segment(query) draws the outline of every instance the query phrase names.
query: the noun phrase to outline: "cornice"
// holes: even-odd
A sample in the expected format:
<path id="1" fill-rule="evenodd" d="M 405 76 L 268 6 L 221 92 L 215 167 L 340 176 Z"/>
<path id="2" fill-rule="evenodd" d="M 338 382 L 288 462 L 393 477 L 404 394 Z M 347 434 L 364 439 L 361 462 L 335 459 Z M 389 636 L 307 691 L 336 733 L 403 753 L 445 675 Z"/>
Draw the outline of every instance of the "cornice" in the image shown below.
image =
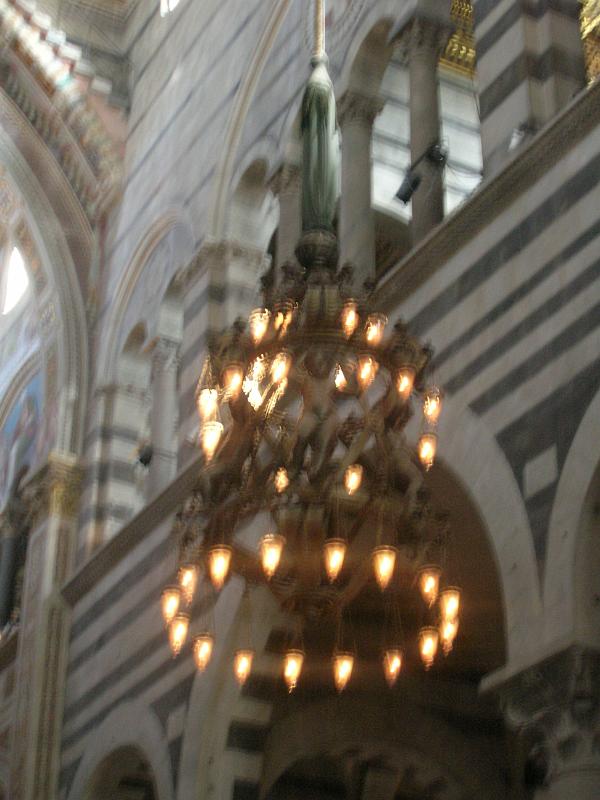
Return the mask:
<path id="1" fill-rule="evenodd" d="M 469 199 L 429 234 L 425 239 L 394 267 L 379 278 L 373 302 L 384 310 L 393 309 L 404 301 L 442 267 L 452 255 L 460 250 L 517 198 L 523 194 L 591 131 L 600 124 L 600 81 L 579 92 L 560 115 L 546 125 L 522 150 L 518 151 L 502 170 L 483 182 Z"/>

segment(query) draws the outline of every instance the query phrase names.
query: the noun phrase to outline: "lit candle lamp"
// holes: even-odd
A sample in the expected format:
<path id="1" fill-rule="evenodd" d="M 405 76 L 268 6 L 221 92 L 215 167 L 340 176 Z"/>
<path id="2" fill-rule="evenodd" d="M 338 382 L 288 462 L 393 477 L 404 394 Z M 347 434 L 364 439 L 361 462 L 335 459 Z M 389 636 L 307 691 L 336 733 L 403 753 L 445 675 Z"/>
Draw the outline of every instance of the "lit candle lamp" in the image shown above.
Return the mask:
<path id="1" fill-rule="evenodd" d="M 406 366 L 402 368 L 398 371 L 396 383 L 397 391 L 401 398 L 405 401 L 409 398 L 413 388 L 415 377 L 415 371 L 413 367 Z"/>
<path id="2" fill-rule="evenodd" d="M 382 591 L 386 589 L 393 575 L 396 559 L 397 552 L 396 548 L 389 546 L 383 545 L 375 548 L 373 552 L 373 565 L 375 577 L 379 586 Z"/>
<path id="3" fill-rule="evenodd" d="M 441 569 L 437 566 L 433 565 L 426 565 L 419 570 L 418 577 L 418 586 L 423 599 L 428 606 L 432 607 L 438 596 L 441 573 Z"/>
<path id="4" fill-rule="evenodd" d="M 369 315 L 365 327 L 365 337 L 367 342 L 371 345 L 375 346 L 379 344 L 382 340 L 385 327 L 387 323 L 387 317 L 383 314 L 378 313 Z"/>
<path id="5" fill-rule="evenodd" d="M 347 300 L 343 307 L 341 315 L 341 323 L 343 331 L 346 337 L 350 338 L 358 326 L 359 322 L 359 316 L 357 310 L 357 306 L 356 302 L 352 300 Z"/>
<path id="6" fill-rule="evenodd" d="M 169 626 L 169 643 L 174 657 L 179 654 L 187 637 L 189 626 L 189 615 L 179 612 L 174 617 Z"/>
<path id="7" fill-rule="evenodd" d="M 347 684 L 352 674 L 354 663 L 354 655 L 349 652 L 337 651 L 333 657 L 333 665 L 334 681 L 337 692 L 343 691 Z"/>
<path id="8" fill-rule="evenodd" d="M 346 542 L 340 538 L 332 538 L 325 541 L 323 549 L 325 569 L 329 582 L 332 583 L 336 580 L 343 566 L 346 552 Z"/>
<path id="9" fill-rule="evenodd" d="M 285 653 L 283 665 L 283 677 L 290 694 L 296 687 L 302 670 L 304 659 L 304 651 L 297 649 L 290 649 Z"/>
<path id="10" fill-rule="evenodd" d="M 213 586 L 217 591 L 221 589 L 228 575 L 232 554 L 231 546 L 223 545 L 217 545 L 210 549 L 208 555 L 208 561 L 209 573 Z"/>
<path id="11" fill-rule="evenodd" d="M 250 649 L 242 649 L 235 652 L 233 666 L 234 674 L 239 685 L 243 687 L 249 676 L 251 671 L 254 655 L 254 651 Z"/>
<path id="12" fill-rule="evenodd" d="M 384 653 L 383 662 L 384 672 L 387 683 L 391 687 L 395 684 L 400 673 L 402 665 L 403 654 L 401 648 L 388 648 Z"/>
<path id="13" fill-rule="evenodd" d="M 421 434 L 418 445 L 418 451 L 419 459 L 427 472 L 432 467 L 435 460 L 437 445 L 437 435 L 430 433 Z"/>
<path id="14" fill-rule="evenodd" d="M 163 591 L 161 595 L 161 605 L 162 615 L 166 626 L 170 626 L 169 625 L 176 615 L 179 609 L 181 598 L 181 591 L 179 586 L 168 586 Z"/>
<path id="15" fill-rule="evenodd" d="M 185 600 L 188 605 L 191 604 L 197 585 L 199 575 L 199 571 L 197 565 L 190 563 L 186 563 L 180 567 L 178 574 L 178 581 Z"/>
<path id="16" fill-rule="evenodd" d="M 214 637 L 209 633 L 203 633 L 196 636 L 193 641 L 193 650 L 195 663 L 199 672 L 203 672 L 206 668 L 211 658 L 214 644 Z"/>
<path id="17" fill-rule="evenodd" d="M 267 331 L 271 315 L 269 310 L 265 308 L 259 308 L 252 311 L 249 318 L 250 335 L 255 345 L 259 344 L 264 337 Z"/>
<path id="18" fill-rule="evenodd" d="M 355 494 L 361 486 L 363 474 L 363 467 L 359 464 L 353 464 L 348 466 L 344 474 L 344 485 L 346 490 L 349 495 Z"/>
<path id="19" fill-rule="evenodd" d="M 269 533 L 260 538 L 260 552 L 262 567 L 266 577 L 269 581 L 273 577 L 279 565 L 285 542 L 285 538 L 277 534 Z"/>
<path id="20" fill-rule="evenodd" d="M 439 634 L 438 629 L 428 626 L 421 629 L 419 633 L 419 652 L 424 665 L 427 670 L 432 666 L 437 652 L 439 640 Z"/>

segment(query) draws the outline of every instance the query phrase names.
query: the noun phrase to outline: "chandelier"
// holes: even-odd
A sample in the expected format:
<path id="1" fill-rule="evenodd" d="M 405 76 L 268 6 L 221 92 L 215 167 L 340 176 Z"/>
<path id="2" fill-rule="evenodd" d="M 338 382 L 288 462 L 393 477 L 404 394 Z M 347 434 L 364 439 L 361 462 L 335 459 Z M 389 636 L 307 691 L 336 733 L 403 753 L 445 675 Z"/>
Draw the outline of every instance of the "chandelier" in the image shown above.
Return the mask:
<path id="1" fill-rule="evenodd" d="M 441 650 L 447 656 L 458 633 L 461 593 L 448 570 L 449 533 L 447 515 L 435 509 L 423 478 L 435 461 L 443 392 L 429 381 L 432 351 L 411 335 L 402 320 L 390 326 L 385 315 L 372 308 L 371 286 L 354 293 L 351 267 L 337 268 L 338 248 L 333 226 L 337 183 L 335 149 L 335 106 L 323 48 L 323 7 L 317 0 L 315 51 L 303 105 L 303 232 L 296 251 L 298 264 L 285 264 L 277 276 L 272 268 L 262 280 L 263 305 L 219 335 L 212 336 L 195 397 L 200 421 L 199 444 L 205 460 L 194 489 L 176 517 L 180 556 L 176 581 L 162 592 L 162 612 L 173 654 L 178 655 L 190 635 L 190 607 L 201 584 L 216 595 L 234 572 L 249 586 L 265 582 L 283 610 L 298 623 L 283 657 L 282 675 L 289 692 L 298 685 L 306 658 L 302 633 L 305 623 L 330 624 L 336 632 L 332 663 L 334 686 L 341 692 L 352 677 L 356 656 L 355 646 L 344 639 L 344 617 L 349 604 L 371 579 L 388 598 L 382 664 L 386 681 L 393 686 L 401 672 L 405 648 L 395 585 L 414 586 L 421 599 L 425 621 L 418 632 L 417 645 L 423 665 L 429 670 Z M 196 666 L 202 672 L 210 661 L 216 632 L 209 626 L 190 639 Z M 247 640 L 234 654 L 233 672 L 240 685 L 251 675 L 254 648 Z M 420 433 L 411 447 L 405 429 L 417 409 L 420 416 Z M 255 530 L 261 527 L 257 549 L 242 546 L 240 533 Z"/>

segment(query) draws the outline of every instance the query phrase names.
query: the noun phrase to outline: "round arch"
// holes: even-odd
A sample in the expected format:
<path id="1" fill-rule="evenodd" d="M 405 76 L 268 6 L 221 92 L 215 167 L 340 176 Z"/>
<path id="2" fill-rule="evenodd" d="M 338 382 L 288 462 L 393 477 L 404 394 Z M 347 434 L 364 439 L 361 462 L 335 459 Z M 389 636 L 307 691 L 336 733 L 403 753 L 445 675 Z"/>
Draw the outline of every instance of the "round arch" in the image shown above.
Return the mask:
<path id="1" fill-rule="evenodd" d="M 51 201 L 42 188 L 34 171 L 4 127 L 0 131 L 0 159 L 12 181 L 18 188 L 24 204 L 24 215 L 51 289 L 47 306 L 49 313 L 49 332 L 56 331 L 57 383 L 60 388 L 58 399 L 58 420 L 54 448 L 64 452 L 81 453 L 88 375 L 87 371 L 88 337 L 86 318 L 80 283 L 71 250 L 72 242 L 68 243 L 61 221 L 54 207 L 54 193 Z M 76 214 L 71 223 L 74 230 L 79 232 L 79 243 L 90 245 L 90 230 L 84 225 L 78 226 Z M 53 190 L 58 197 L 64 191 L 63 182 L 57 177 Z M 84 269 L 89 251 L 83 250 L 82 256 Z M 39 219 L 44 219 L 44 233 L 37 224 Z M 53 170 L 49 168 L 46 180 L 54 177 Z"/>
<path id="2" fill-rule="evenodd" d="M 193 254 L 193 238 L 191 228 L 178 210 L 171 208 L 157 219 L 140 240 L 127 267 L 124 271 L 115 292 L 109 316 L 104 326 L 107 335 L 104 338 L 105 343 L 100 354 L 98 375 L 105 375 L 107 384 L 115 380 L 117 361 L 121 346 L 130 329 L 125 330 L 125 319 L 135 292 L 143 272 L 151 261 L 153 255 L 163 240 L 171 233 L 178 230 L 183 231 L 182 242 L 182 252 L 179 259 L 182 263 L 172 264 L 170 270 L 165 270 L 163 274 L 155 276 L 151 283 L 153 288 L 160 282 L 156 296 L 159 302 L 167 290 L 176 271 L 180 267 L 188 264 Z M 133 325 L 140 320 L 134 319 Z M 148 333 L 153 336 L 153 330 Z M 158 319 L 158 305 L 156 309 Z"/>
<path id="3" fill-rule="evenodd" d="M 384 693 L 377 698 L 346 695 L 331 697 L 305 705 L 278 719 L 271 728 L 265 746 L 261 798 L 265 798 L 278 779 L 298 760 L 308 760 L 323 754 L 351 755 L 360 760 L 393 763 L 400 773 L 416 764 L 430 778 L 445 780 L 450 791 L 442 796 L 449 798 L 478 798 L 484 796 L 490 800 L 498 800 L 505 796 L 498 765 L 491 762 L 484 752 L 436 715 L 429 714 L 403 697 L 396 704 Z M 478 765 L 477 771 L 472 768 L 474 757 Z"/>
<path id="4" fill-rule="evenodd" d="M 168 744 L 158 717 L 140 701 L 124 702 L 111 712 L 91 736 L 76 773 L 68 796 L 69 800 L 81 800 L 86 797 L 97 770 L 105 760 L 117 751 L 134 747 L 144 758 L 153 774 L 158 800 L 174 800 L 173 782 Z"/>
<path id="5" fill-rule="evenodd" d="M 440 425 L 440 457 L 466 489 L 479 513 L 490 537 L 490 548 L 495 557 L 504 607 L 507 658 L 509 662 L 535 649 L 538 643 L 535 638 L 537 632 L 541 633 L 542 601 L 532 536 L 522 497 L 515 478 L 500 448 L 492 434 L 480 419 L 467 408 L 454 402 L 451 396 L 446 398 Z"/>
<path id="6" fill-rule="evenodd" d="M 577 631 L 576 563 L 579 534 L 586 500 L 599 466 L 598 451 L 589 444 L 597 439 L 600 422 L 600 392 L 597 392 L 590 404 L 573 439 L 563 466 L 556 492 L 548 530 L 548 546 L 544 584 L 545 638 L 548 643 L 574 638 Z"/>

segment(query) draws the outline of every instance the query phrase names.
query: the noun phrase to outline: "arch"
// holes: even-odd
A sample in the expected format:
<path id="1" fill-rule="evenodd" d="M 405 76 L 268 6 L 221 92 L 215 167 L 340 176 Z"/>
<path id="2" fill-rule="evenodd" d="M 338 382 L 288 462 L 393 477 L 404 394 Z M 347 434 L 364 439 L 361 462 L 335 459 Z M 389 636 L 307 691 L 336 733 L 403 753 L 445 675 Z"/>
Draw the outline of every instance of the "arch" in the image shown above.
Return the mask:
<path id="1" fill-rule="evenodd" d="M 269 22 L 256 48 L 254 56 L 246 73 L 246 77 L 237 94 L 231 114 L 220 159 L 215 174 L 215 199 L 211 206 L 208 228 L 209 235 L 217 241 L 223 240 L 226 227 L 227 207 L 230 188 L 232 184 L 234 165 L 237 160 L 237 153 L 242 136 L 247 115 L 266 62 L 291 4 L 291 0 L 277 0 L 269 18 Z"/>
<path id="2" fill-rule="evenodd" d="M 374 77 L 381 79 L 389 58 L 387 46 L 396 33 L 401 30 L 415 12 L 419 0 L 406 0 L 401 6 L 394 0 L 378 0 L 377 2 L 367 3 L 365 10 L 354 27 L 350 41 L 331 54 L 332 62 L 340 64 L 338 77 L 335 82 L 336 94 L 340 96 L 349 89 L 359 89 L 364 86 L 365 79 L 370 90 L 375 86 L 376 80 L 369 79 L 368 69 L 372 67 L 375 71 Z M 385 40 L 386 46 L 384 53 L 374 52 L 373 45 L 383 43 L 382 34 L 387 33 Z"/>
<path id="3" fill-rule="evenodd" d="M 503 595 L 507 656 L 509 662 L 535 650 L 539 643 L 535 637 L 541 634 L 542 604 L 539 580 L 532 537 L 522 497 L 512 471 L 492 434 L 480 419 L 467 408 L 456 403 L 451 396 L 445 399 L 444 411 L 440 423 L 440 457 L 466 488 L 481 516 L 490 537 L 489 546 L 495 557 Z"/>
<path id="4" fill-rule="evenodd" d="M 124 271 L 115 292 L 109 315 L 104 328 L 106 332 L 105 343 L 100 355 L 98 374 L 106 376 L 106 383 L 114 382 L 116 375 L 116 366 L 121 344 L 129 331 L 124 330 L 124 321 L 142 274 L 159 245 L 173 231 L 182 229 L 182 252 L 177 260 L 184 263 L 170 264 L 170 270 L 155 278 L 163 284 L 169 284 L 178 267 L 188 263 L 193 254 L 193 239 L 188 221 L 177 209 L 169 209 L 157 219 L 141 238 L 127 267 Z M 156 299 L 162 298 L 166 285 L 156 293 Z M 150 329 L 148 334 L 152 336 L 154 332 Z"/>
<path id="5" fill-rule="evenodd" d="M 352 61 L 349 62 L 348 82 L 347 89 L 358 92 L 367 96 L 377 95 L 386 69 L 392 54 L 392 48 L 389 43 L 389 36 L 393 23 L 393 19 L 389 17 L 380 17 L 360 44 Z"/>
<path id="6" fill-rule="evenodd" d="M 240 603 L 243 588 L 241 580 L 233 580 L 227 585 L 215 607 L 215 629 L 227 631 L 226 639 L 217 638 L 211 663 L 203 674 L 196 675 L 191 691 L 182 745 L 177 794 L 177 800 L 196 800 L 209 795 L 209 786 L 223 786 L 223 781 L 231 780 L 232 776 L 228 774 L 222 757 L 225 752 L 228 733 L 232 719 L 242 712 L 244 701 L 233 677 L 231 666 L 233 653 L 237 646 L 240 620 Z M 252 605 L 253 643 L 258 655 L 262 652 L 268 636 L 279 617 L 279 612 L 268 589 L 254 591 Z"/>
<path id="7" fill-rule="evenodd" d="M 167 740 L 157 716 L 138 700 L 123 703 L 114 709 L 91 736 L 76 773 L 68 796 L 69 800 L 84 800 L 91 785 L 98 767 L 112 754 L 124 748 L 136 747 L 148 764 L 154 777 L 157 796 L 157 800 L 174 800 L 174 792 L 170 758 Z"/>
<path id="8" fill-rule="evenodd" d="M 238 182 L 229 204 L 226 239 L 259 251 L 266 251 L 273 233 L 277 225 L 278 211 L 278 206 L 267 183 L 267 175 L 268 165 L 264 160 L 255 160 L 245 169 Z"/>
<path id="9" fill-rule="evenodd" d="M 59 389 L 55 446 L 58 451 L 80 453 L 82 446 L 87 385 L 88 337 L 85 310 L 80 286 L 71 251 L 53 204 L 39 184 L 37 176 L 3 126 L 0 132 L 0 156 L 13 183 L 19 187 L 19 193 L 24 203 L 24 215 L 52 290 L 45 304 L 52 320 L 46 332 L 47 338 L 56 330 L 57 385 Z M 70 223 L 74 231 L 79 231 L 80 239 L 85 239 L 88 231 L 79 228 L 76 214 Z M 35 222 L 44 218 L 46 235 L 42 234 Z M 53 177 L 51 168 L 45 178 Z M 59 193 L 59 187 L 55 184 L 54 189 Z"/>
<path id="10" fill-rule="evenodd" d="M 582 517 L 598 466 L 598 451 L 590 444 L 597 440 L 600 423 L 600 392 L 597 392 L 590 404 L 573 439 L 563 466 L 556 492 L 548 530 L 548 547 L 544 581 L 545 640 L 549 643 L 573 638 L 577 632 L 576 571 L 576 557 Z"/>
<path id="11" fill-rule="evenodd" d="M 505 796 L 498 765 L 491 762 L 484 752 L 438 716 L 426 712 L 403 697 L 394 703 L 382 693 L 377 699 L 347 695 L 332 697 L 307 704 L 278 719 L 272 726 L 266 741 L 261 796 L 265 798 L 278 779 L 298 760 L 315 758 L 322 754 L 351 754 L 369 760 L 382 760 L 408 767 L 414 761 L 418 761 L 426 774 L 445 777 L 453 791 L 450 797 L 499 799 Z M 476 771 L 472 769 L 474 758 L 479 767 Z M 459 792 L 461 787 L 469 794 Z"/>

